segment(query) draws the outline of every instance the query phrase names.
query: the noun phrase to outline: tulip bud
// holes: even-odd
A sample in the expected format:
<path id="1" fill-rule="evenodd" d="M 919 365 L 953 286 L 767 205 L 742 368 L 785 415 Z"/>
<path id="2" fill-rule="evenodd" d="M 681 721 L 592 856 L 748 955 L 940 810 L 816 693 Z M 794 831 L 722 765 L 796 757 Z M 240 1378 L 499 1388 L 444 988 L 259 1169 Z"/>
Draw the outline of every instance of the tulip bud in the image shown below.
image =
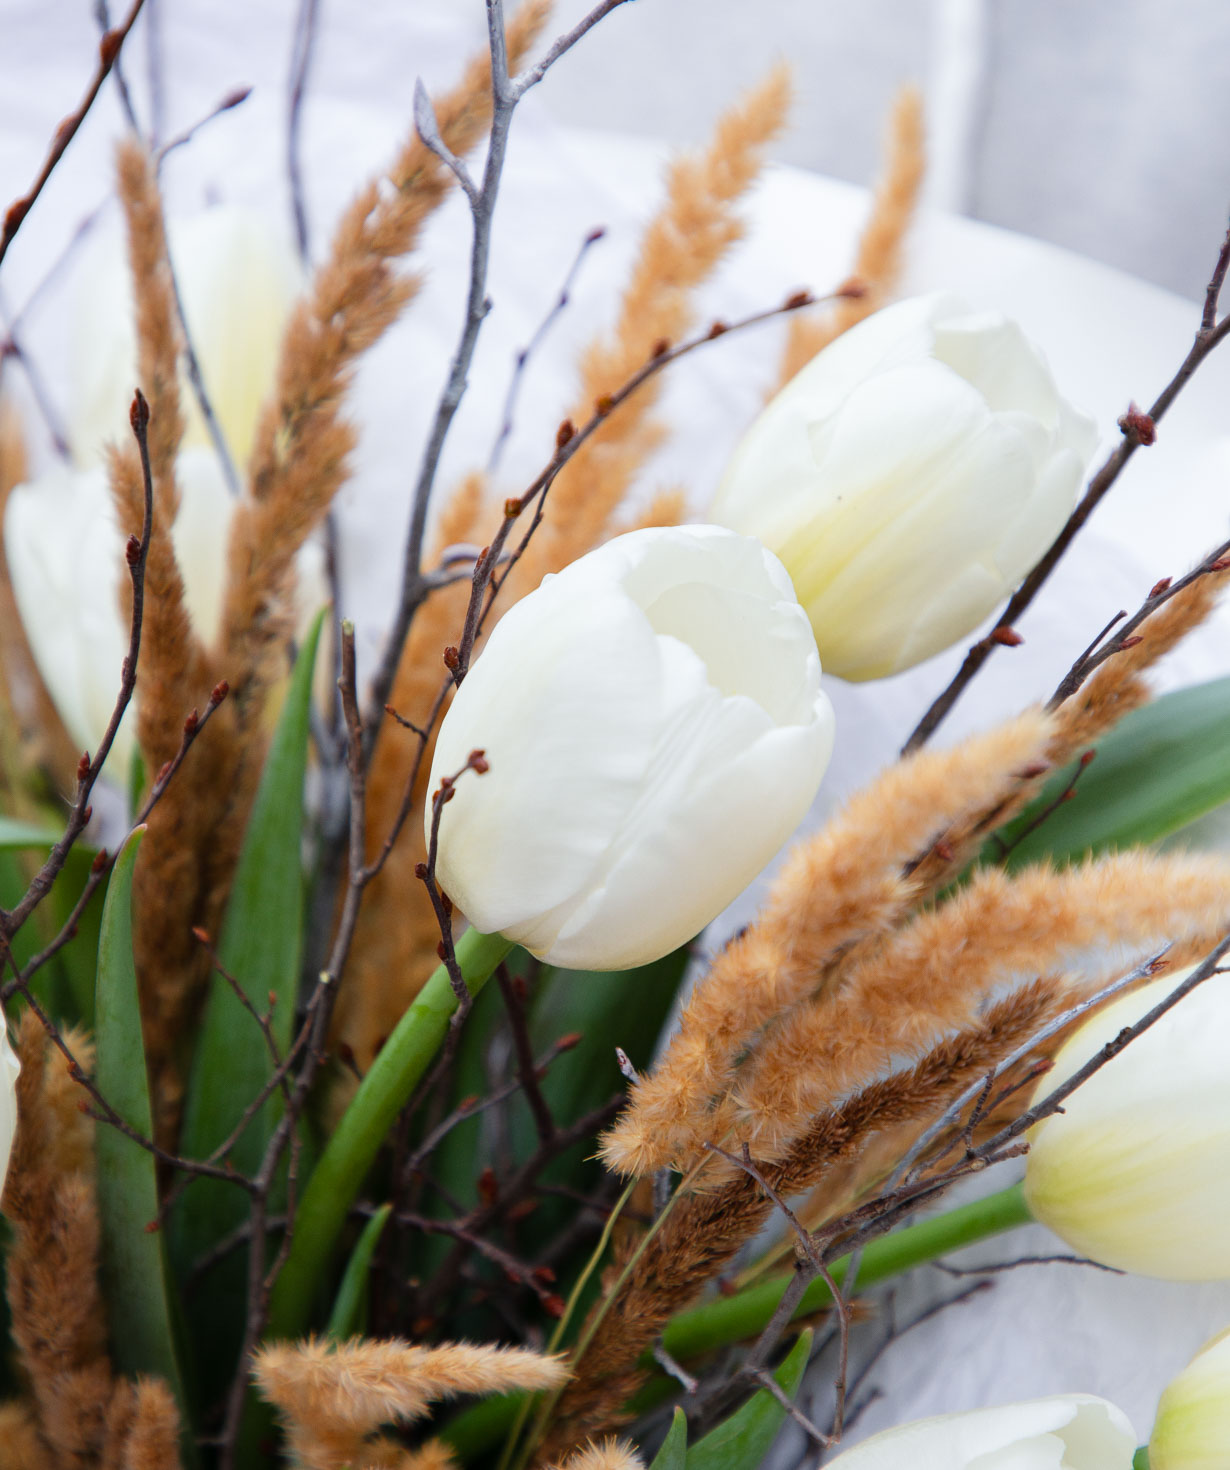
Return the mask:
<path id="1" fill-rule="evenodd" d="M 1025 1180 L 1026 1199 L 1034 1215 L 1081 1253 L 1100 1263 L 1140 1274 L 1174 1280 L 1230 1279 L 1230 1069 L 1225 1058 L 1230 989 L 1216 976 L 1193 991 L 1071 1094 L 1060 1113 L 1044 1120 L 1032 1133 Z M 1181 981 L 1182 974 L 1164 976 L 1101 1009 L 1067 1041 L 1040 1087 L 1041 1096 L 1070 1077 L 1123 1029 L 1139 1020 Z"/>
<path id="2" fill-rule="evenodd" d="M 478 930 L 502 933 L 552 963 L 575 968 L 618 969 L 645 964 L 689 940 L 736 897 L 790 834 L 809 806 L 832 752 L 833 720 L 812 635 L 783 567 L 759 543 L 714 526 L 640 530 L 617 538 L 552 576 L 505 615 L 462 684 L 440 729 L 431 777 L 432 792 L 481 748 L 490 767 L 483 775 L 465 771 L 441 817 L 437 874 L 441 885 Z"/>
<path id="3" fill-rule="evenodd" d="M 1223 1470 L 1230 1462 L 1230 1330 L 1209 1341 L 1190 1363 L 1167 1387 L 1161 1396 L 1148 1449 L 1150 1470 Z"/>
<path id="4" fill-rule="evenodd" d="M 2 1011 L 0 1011 L 0 1191 L 3 1186 L 17 1124 L 16 1084 L 20 1068 L 18 1060 L 10 1045 Z"/>
<path id="5" fill-rule="evenodd" d="M 938 1416 L 901 1425 L 872 1436 L 827 1463 L 830 1470 L 954 1470 L 1107 1470 L 1131 1470 L 1137 1440 L 1125 1415 L 1112 1403 L 1088 1394 L 1067 1394 L 962 1413 Z"/>
<path id="6" fill-rule="evenodd" d="M 96 750 L 113 711 L 129 639 L 123 540 L 118 530 L 106 473 L 99 462 L 107 439 L 131 444 L 127 412 L 137 371 L 131 284 L 117 242 L 102 243 L 84 269 L 87 280 L 75 317 L 74 390 L 67 429 L 75 463 L 52 465 L 36 480 L 14 487 L 4 506 L 4 546 L 18 611 L 40 673 L 71 739 L 85 748 Z M 214 415 L 234 465 L 241 471 L 251 452 L 258 414 L 274 380 L 282 329 L 299 275 L 297 262 L 264 217 L 239 208 L 219 207 L 170 225 L 179 290 Z M 175 467 L 180 502 L 171 533 L 193 628 L 207 645 L 218 637 L 223 607 L 230 525 L 237 505 L 187 382 L 180 388 L 187 427 Z M 299 553 L 299 626 L 304 626 L 329 595 L 320 548 L 309 544 Z M 128 714 L 117 733 L 109 765 L 122 774 L 129 770 L 136 721 Z"/>
<path id="7" fill-rule="evenodd" d="M 1095 424 L 1060 397 L 1046 363 L 1015 323 L 996 313 L 974 312 L 953 297 L 937 295 L 902 301 L 867 318 L 827 347 L 773 399 L 736 448 L 717 495 L 711 519 L 762 539 L 783 561 L 812 623 L 824 668 L 848 680 L 864 680 L 898 673 L 941 651 L 971 632 L 1025 576 L 1054 538 L 1073 507 L 1080 478 L 1097 441 Z"/>

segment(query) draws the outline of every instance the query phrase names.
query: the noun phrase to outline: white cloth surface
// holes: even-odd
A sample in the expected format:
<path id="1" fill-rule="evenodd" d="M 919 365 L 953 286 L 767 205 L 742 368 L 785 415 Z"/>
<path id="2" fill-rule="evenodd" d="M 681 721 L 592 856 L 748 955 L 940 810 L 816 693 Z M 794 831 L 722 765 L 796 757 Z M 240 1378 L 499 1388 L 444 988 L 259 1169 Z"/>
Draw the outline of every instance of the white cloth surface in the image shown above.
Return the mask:
<path id="1" fill-rule="evenodd" d="M 639 227 L 657 201 L 661 147 L 648 141 L 556 124 L 549 81 L 518 117 L 496 229 L 490 290 L 494 304 L 439 479 L 442 490 L 488 456 L 513 355 L 549 309 L 582 235 L 600 223 L 609 233 L 588 257 L 570 306 L 531 365 L 499 485 L 513 494 L 546 459 L 573 387 L 575 355 L 599 323 L 610 320 Z M 1064 1266 L 1007 1274 L 990 1292 L 922 1327 L 891 1353 L 875 1376 L 886 1394 L 859 1425 L 860 1434 L 908 1417 L 1070 1389 L 1102 1393 L 1122 1406 L 1145 1438 L 1158 1391 L 1209 1334 L 1230 1322 L 1230 1287 L 1175 1287 Z M 1156 447 L 1141 451 L 1022 627 L 1024 647 L 1000 651 L 945 729 L 948 739 L 1042 697 L 1116 609 L 1136 607 L 1159 576 L 1179 573 L 1227 528 L 1229 357 L 1209 362 L 1162 426 Z M 1129 398 L 1147 404 L 1183 357 L 1197 318 L 1189 302 L 1059 249 L 963 219 L 927 216 L 912 243 L 911 286 L 946 287 L 1015 315 L 1048 354 L 1061 390 L 1097 417 L 1109 447 Z M 342 579 L 347 612 L 358 620 L 367 669 L 390 608 L 420 445 L 461 320 L 469 224 L 456 199 L 430 226 L 423 252 L 428 284 L 406 319 L 362 366 L 354 398 L 362 435 L 353 478 L 342 494 Z M 391 152 L 408 125 L 414 76 L 440 89 L 481 34 L 480 9 L 374 0 L 360 7 L 326 1 L 306 109 L 303 154 L 316 257 L 339 206 Z M 254 83 L 253 97 L 167 161 L 170 208 L 187 211 L 216 196 L 269 208 L 273 228 L 285 228 L 284 91 L 293 7 L 225 0 L 182 0 L 163 14 L 169 135 L 198 119 L 234 84 Z M 782 167 L 771 171 L 751 204 L 752 230 L 703 295 L 699 318 L 735 318 L 807 285 L 821 291 L 844 277 L 867 202 L 863 190 Z M 0 0 L 0 203 L 18 194 L 34 175 L 55 122 L 79 97 L 96 42 L 86 7 Z M 701 515 L 728 451 L 771 383 L 783 330 L 780 323 L 715 343 L 674 370 L 662 404 L 673 432 L 643 489 L 681 482 Z M 889 758 L 962 656 L 956 649 L 895 680 L 863 686 L 831 685 L 839 722 L 837 754 L 810 820 L 817 821 Z M 109 146 L 123 124 L 110 86 L 0 269 L 0 290 L 9 312 L 20 306 L 79 219 L 107 194 Z M 31 315 L 25 338 L 64 413 L 64 372 L 73 318 L 71 268 Z M 1163 677 L 1172 686 L 1227 672 L 1225 615 L 1172 658 Z M 600 75 L 606 38 L 598 31 L 576 53 L 579 77 Z M 878 99 L 850 98 L 852 126 L 878 125 Z M 139 108 L 145 105 L 139 34 L 127 62 Z M 750 915 L 754 893 L 714 927 L 718 937 Z M 1055 1249 L 1039 1230 L 1011 1243 L 1028 1253 Z M 648 0 L 609 22 L 631 37 Z M 19 371 L 6 364 L 5 377 L 35 420 Z M 906 1286 L 911 1295 L 949 1286 L 930 1273 Z M 828 48 L 824 77 L 842 73 L 841 52 Z M 995 1259 L 1008 1248 L 993 1241 L 980 1254 Z M 116 229 L 113 207 L 97 228 Z M 771 28 L 774 6 L 756 12 Z"/>

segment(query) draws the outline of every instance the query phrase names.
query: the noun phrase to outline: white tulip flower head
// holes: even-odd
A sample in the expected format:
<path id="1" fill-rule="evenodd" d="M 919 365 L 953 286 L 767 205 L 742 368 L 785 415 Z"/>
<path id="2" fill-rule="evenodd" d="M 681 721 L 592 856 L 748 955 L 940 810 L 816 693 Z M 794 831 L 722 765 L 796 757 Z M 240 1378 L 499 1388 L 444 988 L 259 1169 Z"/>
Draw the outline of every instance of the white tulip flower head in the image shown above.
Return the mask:
<path id="1" fill-rule="evenodd" d="M 473 749 L 482 748 L 490 770 L 460 780 L 441 818 L 437 872 L 441 885 L 477 929 L 514 939 L 548 962 L 575 968 L 616 969 L 645 964 L 692 938 L 744 888 L 789 836 L 810 805 L 832 752 L 833 720 L 810 627 L 779 561 L 758 542 L 710 525 L 629 532 L 581 558 L 508 611 L 460 687 L 439 732 L 430 787 L 462 767 Z"/>

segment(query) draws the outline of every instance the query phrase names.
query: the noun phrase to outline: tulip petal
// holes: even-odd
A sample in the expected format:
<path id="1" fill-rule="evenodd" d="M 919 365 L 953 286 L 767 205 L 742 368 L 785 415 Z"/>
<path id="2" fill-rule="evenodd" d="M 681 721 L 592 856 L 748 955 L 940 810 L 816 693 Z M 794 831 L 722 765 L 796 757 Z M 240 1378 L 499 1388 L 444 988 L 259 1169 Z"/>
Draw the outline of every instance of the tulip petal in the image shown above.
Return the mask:
<path id="1" fill-rule="evenodd" d="M 1129 1421 L 1115 1405 L 1091 1395 L 1069 1394 L 916 1421 L 878 1433 L 832 1460 L 832 1470 L 939 1470 L 1130 1470 L 1137 1442 Z"/>
<path id="2" fill-rule="evenodd" d="M 4 523 L 5 549 L 16 602 L 31 650 L 69 736 L 84 750 L 96 751 L 113 711 L 128 645 L 128 628 L 119 603 L 124 575 L 123 548 L 103 470 L 79 472 L 57 464 L 38 480 L 15 488 L 8 498 Z M 131 758 L 133 721 L 131 709 L 118 730 L 111 757 L 125 773 Z"/>
<path id="3" fill-rule="evenodd" d="M 759 544 L 717 527 L 651 529 L 619 537 L 551 578 L 505 616 L 459 690 L 440 732 L 431 780 L 460 768 L 473 747 L 485 750 L 491 771 L 460 782 L 442 817 L 437 869 L 444 887 L 477 928 L 501 932 L 553 963 L 588 969 L 628 968 L 649 962 L 691 938 L 745 886 L 794 828 L 809 804 L 831 753 L 833 721 L 810 628 L 779 562 Z"/>
<path id="4" fill-rule="evenodd" d="M 491 769 L 480 777 L 466 775 L 443 814 L 438 872 L 443 887 L 480 931 L 505 933 L 532 947 L 550 941 L 534 928 L 542 916 L 573 896 L 586 881 L 634 797 L 649 762 L 659 698 L 659 673 L 652 630 L 622 599 L 601 590 L 587 604 L 568 600 L 560 577 L 514 607 L 502 618 L 458 691 L 438 737 L 431 778 L 433 792 L 441 776 L 459 770 L 475 747 L 485 750 Z"/>
<path id="5" fill-rule="evenodd" d="M 9 1042 L 7 1028 L 2 1011 L 0 1011 L 0 1189 L 2 1189 L 7 1169 L 17 1122 L 16 1085 L 20 1064 Z"/>
<path id="6" fill-rule="evenodd" d="M 664 713 L 654 758 L 634 802 L 610 840 L 601 868 L 590 876 L 586 898 L 563 925 L 550 951 L 550 962 L 573 968 L 594 951 L 604 954 L 604 968 L 634 968 L 692 938 L 756 876 L 802 819 L 831 756 L 834 726 L 827 695 L 814 694 L 812 722 L 777 728 L 756 703 L 743 696 L 725 697 L 707 681 L 704 667 L 692 649 L 672 638 L 662 638 L 663 682 L 672 706 Z"/>
<path id="7" fill-rule="evenodd" d="M 169 223 L 169 244 L 180 295 L 207 394 L 236 466 L 242 473 L 251 450 L 257 419 L 275 379 L 282 329 L 299 283 L 299 267 L 280 226 L 257 212 L 235 206 L 217 206 Z M 126 433 L 128 409 L 137 380 L 132 287 L 121 242 L 115 235 L 97 243 L 89 267 L 83 272 L 76 307 L 78 349 L 73 362 L 73 410 L 69 420 L 73 458 L 82 469 L 96 467 L 103 444 Z M 213 447 L 194 395 L 185 382 L 180 392 L 185 415 L 185 447 Z"/>
<path id="8" fill-rule="evenodd" d="M 1065 1103 L 1063 1113 L 1046 1120 L 1032 1133 L 1025 1193 L 1034 1214 L 1076 1249 L 1103 1263 L 1140 1274 L 1174 1280 L 1206 1280 L 1230 1278 L 1230 1238 L 1224 1226 L 1230 1215 L 1230 1073 L 1225 1064 L 1225 993 L 1222 981 L 1214 978 L 1195 990 L 1082 1085 Z M 1063 1047 L 1044 1085 L 1048 1092 L 1067 1079 L 1123 1027 L 1139 1019 L 1177 984 L 1182 975 L 1163 977 L 1104 1008 Z"/>
<path id="9" fill-rule="evenodd" d="M 1044 359 L 1015 324 L 993 312 L 972 313 L 951 297 L 925 297 L 888 307 L 839 337 L 774 398 L 737 447 L 713 505 L 715 517 L 744 532 L 757 534 L 782 558 L 811 619 L 826 670 L 851 680 L 886 676 L 936 653 L 975 628 L 1034 564 L 1070 512 L 1081 470 L 1096 441 L 1093 423 L 1061 399 Z"/>

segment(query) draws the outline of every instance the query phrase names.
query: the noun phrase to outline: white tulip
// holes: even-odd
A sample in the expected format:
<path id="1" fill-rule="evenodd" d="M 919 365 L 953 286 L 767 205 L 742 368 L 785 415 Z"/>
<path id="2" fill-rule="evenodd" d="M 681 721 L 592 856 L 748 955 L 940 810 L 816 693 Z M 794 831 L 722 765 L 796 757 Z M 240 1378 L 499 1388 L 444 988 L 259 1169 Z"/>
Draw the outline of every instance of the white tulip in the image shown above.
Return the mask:
<path id="1" fill-rule="evenodd" d="M 101 453 L 107 439 L 124 441 L 136 374 L 130 276 L 114 241 L 87 272 L 76 322 L 75 399 L 69 425 L 73 464 L 55 464 L 38 478 L 11 491 L 4 519 L 5 551 L 19 612 L 42 677 L 70 736 L 83 750 L 96 751 L 113 709 L 128 643 L 128 623 L 120 593 L 128 574 Z M 241 474 L 251 449 L 259 410 L 273 384 L 282 327 L 298 281 L 298 266 L 263 218 L 228 206 L 170 225 L 170 245 L 183 304 L 206 389 L 233 463 Z M 220 625 L 230 523 L 236 504 L 187 380 L 180 384 L 187 428 L 176 468 L 182 499 L 172 535 L 193 626 L 207 644 L 214 641 Z M 309 615 L 327 599 L 320 549 L 312 545 L 300 556 L 301 605 Z M 126 716 L 113 747 L 111 768 L 126 774 L 134 746 L 133 719 Z"/>
<path id="2" fill-rule="evenodd" d="M 507 936 L 552 963 L 575 968 L 616 969 L 646 964 L 693 937 L 741 891 L 788 837 L 810 805 L 832 752 L 833 720 L 811 631 L 780 562 L 758 543 L 716 526 L 690 526 L 629 532 L 576 561 L 505 613 L 458 692 L 439 732 L 430 789 L 481 747 L 490 770 L 461 779 L 442 815 L 437 872 L 442 886 L 478 930 Z"/>
<path id="3" fill-rule="evenodd" d="M 1137 1442 L 1128 1419 L 1113 1403 L 1088 1394 L 1065 1394 L 1023 1402 L 920 1420 L 877 1433 L 826 1463 L 828 1470 L 953 1470 L 1131 1470 Z"/>
<path id="4" fill-rule="evenodd" d="M 1161 1396 L 1148 1449 L 1150 1470 L 1224 1470 L 1230 1463 L 1230 1330 L 1211 1340 L 1167 1387 Z"/>
<path id="5" fill-rule="evenodd" d="M 16 1088 L 20 1065 L 9 1042 L 7 1029 L 2 1010 L 0 1010 L 0 1191 L 2 1191 L 17 1125 L 17 1105 Z"/>
<path id="6" fill-rule="evenodd" d="M 854 681 L 898 673 L 938 653 L 971 632 L 1016 587 L 1049 545 L 1073 507 L 1081 476 L 1097 442 L 1096 425 L 1062 399 L 1043 358 L 1014 322 L 994 312 L 974 312 L 955 297 L 935 295 L 903 301 L 872 315 L 826 348 L 772 400 L 736 448 L 713 504 L 712 519 L 762 539 L 783 561 L 809 614 L 826 671 Z"/>
<path id="7" fill-rule="evenodd" d="M 1026 1198 L 1034 1215 L 1081 1253 L 1100 1263 L 1143 1275 L 1175 1280 L 1230 1279 L 1230 1072 L 1226 1039 L 1230 1029 L 1230 988 L 1217 976 L 1194 990 L 1065 1100 L 1063 1112 L 1043 1121 L 1032 1133 L 1025 1180 Z M 1041 1096 L 1066 1080 L 1125 1027 L 1140 1019 L 1181 981 L 1185 972 L 1156 980 L 1102 1009 L 1067 1041 L 1038 1089 Z"/>

